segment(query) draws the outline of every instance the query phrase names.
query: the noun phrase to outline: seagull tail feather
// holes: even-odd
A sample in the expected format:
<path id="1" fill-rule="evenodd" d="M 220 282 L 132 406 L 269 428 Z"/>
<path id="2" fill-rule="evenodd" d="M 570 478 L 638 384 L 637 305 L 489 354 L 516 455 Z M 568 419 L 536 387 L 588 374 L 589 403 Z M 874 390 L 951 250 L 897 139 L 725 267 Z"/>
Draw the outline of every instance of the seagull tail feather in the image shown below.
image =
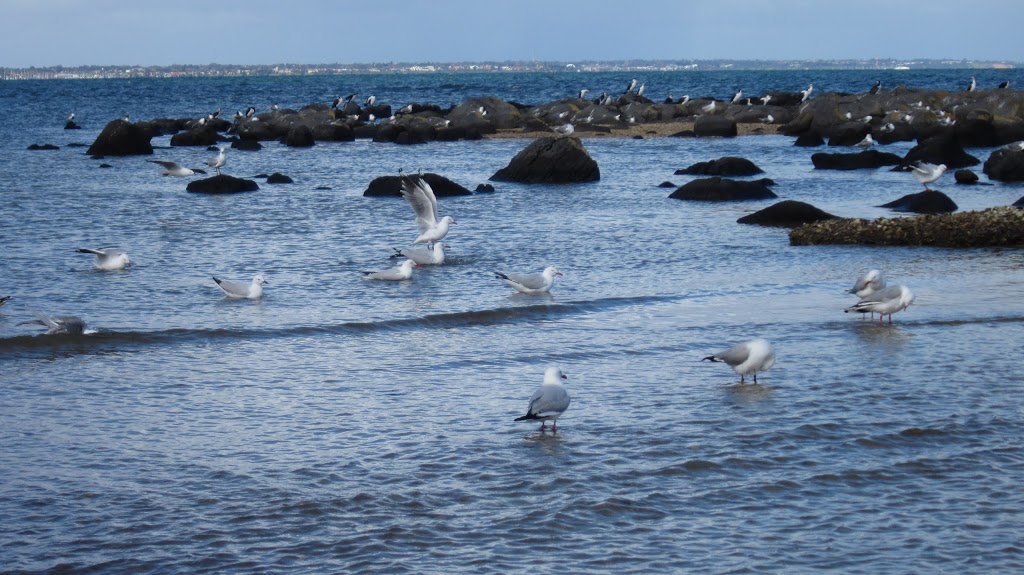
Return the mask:
<path id="1" fill-rule="evenodd" d="M 522 421 L 526 420 L 537 419 L 537 415 L 533 414 L 527 414 L 514 419 L 514 421 Z"/>

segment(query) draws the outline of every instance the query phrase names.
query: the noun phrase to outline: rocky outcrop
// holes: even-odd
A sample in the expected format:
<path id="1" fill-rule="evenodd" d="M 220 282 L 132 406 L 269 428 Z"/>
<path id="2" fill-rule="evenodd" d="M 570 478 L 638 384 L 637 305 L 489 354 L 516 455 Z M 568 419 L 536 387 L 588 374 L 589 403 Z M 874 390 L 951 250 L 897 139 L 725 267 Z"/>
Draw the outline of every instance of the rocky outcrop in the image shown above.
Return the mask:
<path id="1" fill-rule="evenodd" d="M 837 219 L 838 217 L 828 213 L 812 205 L 803 202 L 791 200 L 784 200 L 754 213 L 742 217 L 737 220 L 738 223 L 777 227 L 794 228 L 803 224 L 826 220 Z"/>
<path id="2" fill-rule="evenodd" d="M 702 175 L 732 177 L 738 177 L 749 176 L 763 173 L 765 172 L 748 159 L 737 157 L 726 156 L 715 160 L 695 163 L 684 169 L 676 170 L 675 175 Z"/>
<path id="3" fill-rule="evenodd" d="M 1012 206 L 952 214 L 891 218 L 880 218 L 875 220 L 853 219 L 838 219 L 807 224 L 790 231 L 790 245 L 856 244 L 886 246 L 982 247 L 989 246 L 1024 246 L 1024 210 Z"/>
<path id="4" fill-rule="evenodd" d="M 871 133 L 871 128 L 868 124 L 861 122 L 848 121 L 837 125 L 833 129 L 828 144 L 830 146 L 854 146 L 863 140 L 867 134 Z"/>
<path id="5" fill-rule="evenodd" d="M 775 183 L 771 180 L 766 178 L 754 181 L 741 181 L 715 177 L 691 181 L 674 191 L 668 198 L 702 201 L 738 201 L 772 199 L 778 196 L 767 187 Z"/>
<path id="6" fill-rule="evenodd" d="M 957 184 L 970 185 L 975 184 L 980 180 L 977 174 L 971 170 L 965 169 L 961 169 L 954 172 L 954 177 Z"/>
<path id="7" fill-rule="evenodd" d="M 1024 151 L 1014 151 L 1003 149 L 994 151 L 983 165 L 983 172 L 992 180 L 1008 182 L 1015 182 L 1024 181 Z"/>
<path id="8" fill-rule="evenodd" d="M 698 137 L 735 137 L 738 133 L 737 124 L 735 120 L 724 116 L 710 115 L 702 115 L 695 120 L 694 125 L 694 134 Z"/>
<path id="9" fill-rule="evenodd" d="M 67 121 L 64 127 L 65 130 L 72 130 L 81 129 L 81 127 L 76 123 L 72 120 L 68 120 L 70 121 Z"/>
<path id="10" fill-rule="evenodd" d="M 233 149 L 248 151 L 256 151 L 261 150 L 263 146 L 257 139 L 248 137 L 242 137 L 232 142 L 231 147 Z"/>
<path id="11" fill-rule="evenodd" d="M 209 146 L 217 144 L 219 137 L 218 132 L 211 127 L 202 126 L 185 132 L 180 132 L 172 136 L 170 140 L 171 146 Z"/>
<path id="12" fill-rule="evenodd" d="M 258 185 L 255 181 L 224 175 L 218 175 L 210 178 L 191 181 L 186 188 L 187 192 L 214 194 L 223 194 L 255 191 L 259 189 Z"/>
<path id="13" fill-rule="evenodd" d="M 799 135 L 794 143 L 795 146 L 802 147 L 816 147 L 825 145 L 825 140 L 821 135 L 814 131 L 808 131 Z"/>
<path id="14" fill-rule="evenodd" d="M 35 151 L 46 150 L 57 150 L 61 149 L 57 146 L 52 144 L 32 144 L 27 147 L 27 150 Z"/>
<path id="15" fill-rule="evenodd" d="M 286 146 L 293 147 L 312 147 L 315 143 L 315 139 L 312 131 L 310 127 L 306 125 L 297 125 L 290 129 L 283 141 Z"/>
<path id="16" fill-rule="evenodd" d="M 470 190 L 443 176 L 433 173 L 419 174 L 430 186 L 436 197 L 460 196 L 473 194 Z M 392 196 L 401 197 L 401 181 L 399 176 L 388 176 L 375 178 L 364 192 L 362 196 L 371 197 L 387 197 Z"/>
<path id="17" fill-rule="evenodd" d="M 293 183 L 293 179 L 286 175 L 282 174 L 278 172 L 275 172 L 267 176 L 266 183 L 271 184 L 278 184 Z"/>
<path id="18" fill-rule="evenodd" d="M 108 123 L 87 151 L 90 156 L 117 156 L 140 155 L 150 155 L 154 152 L 150 141 L 151 137 L 149 133 L 136 125 L 122 119 L 117 119 Z"/>
<path id="19" fill-rule="evenodd" d="M 815 169 L 828 170 L 846 170 L 871 169 L 886 166 L 897 166 L 902 164 L 903 158 L 899 155 L 873 150 L 867 150 L 859 153 L 845 154 L 815 153 L 810 157 Z"/>
<path id="20" fill-rule="evenodd" d="M 940 191 L 934 190 L 927 190 L 917 193 L 909 194 L 891 202 L 879 206 L 901 212 L 909 212 L 923 214 L 949 213 L 957 210 L 958 206 L 946 195 Z"/>
<path id="21" fill-rule="evenodd" d="M 904 159 L 904 165 L 908 166 L 918 161 L 936 164 L 945 164 L 948 169 L 956 169 L 975 165 L 981 163 L 978 159 L 966 153 L 954 134 L 946 133 L 922 141 L 908 152 Z"/>
<path id="22" fill-rule="evenodd" d="M 505 168 L 500 169 L 489 179 L 493 181 L 509 181 L 527 183 L 569 183 L 599 181 L 600 177 L 599 167 L 586 150 L 579 138 L 571 137 L 547 137 L 538 139 L 516 155 Z"/>

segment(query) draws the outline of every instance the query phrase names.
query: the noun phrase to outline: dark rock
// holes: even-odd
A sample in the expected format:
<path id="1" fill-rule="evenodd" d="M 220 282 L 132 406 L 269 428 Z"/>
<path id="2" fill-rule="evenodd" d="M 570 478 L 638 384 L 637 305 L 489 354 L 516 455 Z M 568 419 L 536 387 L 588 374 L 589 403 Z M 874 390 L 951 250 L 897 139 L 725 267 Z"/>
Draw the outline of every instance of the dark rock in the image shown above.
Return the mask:
<path id="1" fill-rule="evenodd" d="M 702 115 L 695 121 L 693 130 L 696 137 L 734 137 L 738 134 L 736 121 L 728 117 L 711 115 Z"/>
<path id="2" fill-rule="evenodd" d="M 480 193 L 491 193 L 495 191 L 494 185 L 485 183 L 481 183 L 476 187 L 475 192 Z"/>
<path id="3" fill-rule="evenodd" d="M 817 153 L 810 156 L 815 169 L 832 170 L 845 170 L 870 169 L 885 166 L 898 166 L 903 162 L 903 158 L 895 154 L 881 152 L 874 150 L 867 150 L 862 152 L 847 154 Z"/>
<path id="4" fill-rule="evenodd" d="M 100 168 L 112 168 L 113 166 L 109 164 L 105 163 L 103 163 L 98 166 Z"/>
<path id="5" fill-rule="evenodd" d="M 953 128 L 958 140 L 962 146 L 969 147 L 992 147 L 1000 144 L 991 116 L 983 118 L 965 118 L 957 121 L 957 124 Z"/>
<path id="6" fill-rule="evenodd" d="M 983 165 L 983 172 L 992 180 L 1008 182 L 1015 182 L 1024 181 L 1024 151 L 1014 151 L 1003 149 L 994 151 Z"/>
<path id="7" fill-rule="evenodd" d="M 793 145 L 800 147 L 816 147 L 825 145 L 825 140 L 820 134 L 814 131 L 808 131 L 799 135 Z"/>
<path id="8" fill-rule="evenodd" d="M 436 197 L 471 195 L 471 191 L 443 176 L 433 173 L 419 174 L 430 186 Z M 382 176 L 373 180 L 362 195 L 368 197 L 380 197 L 401 196 L 401 182 L 399 176 Z"/>
<path id="9" fill-rule="evenodd" d="M 366 139 L 375 140 L 378 132 L 381 125 L 375 124 L 365 124 L 361 125 L 357 125 L 352 128 L 354 139 Z"/>
<path id="10" fill-rule="evenodd" d="M 73 121 L 69 121 L 65 124 L 64 129 L 67 130 L 72 130 L 81 129 L 81 128 L 78 124 Z"/>
<path id="11" fill-rule="evenodd" d="M 267 184 L 276 184 L 293 183 L 293 179 L 288 176 L 277 172 L 275 172 L 268 176 L 266 180 Z"/>
<path id="12" fill-rule="evenodd" d="M 775 183 L 771 180 L 766 178 L 754 181 L 741 181 L 715 177 L 691 181 L 677 189 L 670 196 L 669 198 L 704 201 L 733 201 L 756 200 L 777 198 L 776 194 L 767 187 Z"/>
<path id="13" fill-rule="evenodd" d="M 259 189 L 258 185 L 254 180 L 243 179 L 225 175 L 218 175 L 209 178 L 191 181 L 185 189 L 189 192 L 215 194 L 219 194 L 243 192 L 255 191 Z"/>
<path id="14" fill-rule="evenodd" d="M 860 142 L 872 131 L 868 124 L 861 122 L 849 121 L 844 123 L 834 126 L 828 143 L 829 146 L 852 146 Z"/>
<path id="15" fill-rule="evenodd" d="M 658 187 L 663 188 L 674 188 L 678 187 L 677 185 L 670 181 L 665 181 L 658 185 Z"/>
<path id="16" fill-rule="evenodd" d="M 960 169 L 955 172 L 954 175 L 956 183 L 961 184 L 976 184 L 979 179 L 978 175 L 973 171 L 966 169 Z"/>
<path id="17" fill-rule="evenodd" d="M 950 169 L 956 169 L 975 165 L 981 163 L 978 159 L 966 153 L 953 133 L 947 133 L 922 141 L 909 151 L 904 159 L 904 165 L 908 166 L 918 161 L 936 164 L 944 164 Z"/>
<path id="18" fill-rule="evenodd" d="M 957 210 L 958 206 L 946 195 L 940 191 L 934 190 L 928 190 L 911 194 L 880 206 L 901 212 L 910 212 L 924 214 L 949 213 Z"/>
<path id="19" fill-rule="evenodd" d="M 61 149 L 58 146 L 50 144 L 45 144 L 41 145 L 37 144 L 32 144 L 26 148 L 33 151 L 40 150 L 57 150 Z"/>
<path id="20" fill-rule="evenodd" d="M 1024 208 L 1024 197 L 1022 197 L 1012 204 L 1013 208 L 1014 207 Z"/>
<path id="21" fill-rule="evenodd" d="M 481 98 L 472 98 L 458 105 L 450 112 L 446 116 L 453 126 L 460 126 L 467 127 L 482 124 L 498 129 L 510 129 L 520 127 L 523 121 L 522 113 L 516 106 L 498 98 L 492 97 L 483 97 Z"/>
<path id="22" fill-rule="evenodd" d="M 180 132 L 172 136 L 170 140 L 171 146 L 211 146 L 217 143 L 219 138 L 218 133 L 210 127 L 202 126 L 186 132 Z"/>
<path id="23" fill-rule="evenodd" d="M 320 124 L 313 127 L 312 132 L 314 139 L 318 141 L 332 141 L 336 142 L 349 141 L 354 141 L 355 139 L 353 128 L 348 124 L 335 121 L 330 123 Z"/>
<path id="24" fill-rule="evenodd" d="M 811 205 L 803 202 L 791 200 L 785 200 L 761 210 L 738 219 L 738 223 L 768 226 L 793 228 L 808 223 L 832 219 L 837 219 L 837 217 Z"/>
<path id="25" fill-rule="evenodd" d="M 286 146 L 293 147 L 311 147 L 315 145 L 315 139 L 312 131 L 307 125 L 297 125 L 289 130 L 283 142 Z"/>
<path id="26" fill-rule="evenodd" d="M 684 169 L 677 170 L 673 175 L 704 175 L 734 177 L 748 176 L 765 173 L 751 161 L 744 158 L 727 156 L 718 159 L 709 161 L 696 163 Z"/>
<path id="27" fill-rule="evenodd" d="M 151 137 L 148 132 L 131 123 L 121 119 L 117 119 L 110 122 L 106 125 L 100 134 L 89 148 L 87 154 L 94 156 L 107 156 L 150 155 L 154 152 L 150 141 Z"/>
<path id="28" fill-rule="evenodd" d="M 895 245 L 916 245 L 948 247 L 1019 246 L 1024 245 L 1024 210 L 1012 207 L 989 208 L 981 212 L 971 211 L 952 214 L 924 215 L 910 217 L 882 218 L 872 221 L 861 219 L 838 219 L 806 224 L 790 232 L 790 244 L 795 245 L 857 244 L 884 246 Z"/>
<path id="29" fill-rule="evenodd" d="M 313 189 L 318 190 L 329 190 L 333 189 L 329 186 L 327 186 L 321 185 L 323 186 L 318 186 L 315 188 Z"/>
<path id="30" fill-rule="evenodd" d="M 489 179 L 493 181 L 510 181 L 528 183 L 567 183 L 596 181 L 600 179 L 600 173 L 597 163 L 592 159 L 579 138 L 572 136 L 567 137 L 549 137 L 539 138 L 517 154 L 506 167 L 501 169 Z"/>
<path id="31" fill-rule="evenodd" d="M 257 139 L 248 137 L 243 137 L 232 142 L 231 148 L 246 151 L 256 151 L 261 150 L 263 146 Z"/>

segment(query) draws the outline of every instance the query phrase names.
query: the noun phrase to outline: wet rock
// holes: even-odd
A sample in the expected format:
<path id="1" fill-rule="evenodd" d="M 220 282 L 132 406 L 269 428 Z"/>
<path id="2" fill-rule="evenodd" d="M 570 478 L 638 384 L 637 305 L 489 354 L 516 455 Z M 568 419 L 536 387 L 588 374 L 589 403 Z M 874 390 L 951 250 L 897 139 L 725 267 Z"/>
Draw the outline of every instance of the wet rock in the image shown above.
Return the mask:
<path id="1" fill-rule="evenodd" d="M 1012 204 L 1013 207 L 1024 208 L 1024 197 L 1022 197 Z"/>
<path id="2" fill-rule="evenodd" d="M 979 181 L 978 175 L 973 171 L 966 169 L 960 169 L 955 172 L 954 176 L 956 183 L 968 185 L 975 184 Z"/>
<path id="3" fill-rule="evenodd" d="M 983 172 L 992 180 L 1007 182 L 1015 182 L 1024 181 L 1024 151 L 1014 151 L 1003 149 L 994 151 L 983 165 Z"/>
<path id="4" fill-rule="evenodd" d="M 274 172 L 274 173 L 267 176 L 266 182 L 269 184 L 278 184 L 293 183 L 293 179 L 288 176 L 278 172 Z"/>
<path id="5" fill-rule="evenodd" d="M 107 168 L 112 168 L 113 166 L 104 162 L 97 167 L 106 169 Z"/>
<path id="6" fill-rule="evenodd" d="M 741 181 L 714 177 L 691 181 L 674 191 L 668 198 L 702 201 L 737 201 L 771 199 L 778 197 L 767 187 L 775 183 L 771 180 L 766 178 L 754 181 Z"/>
<path id="7" fill-rule="evenodd" d="M 219 139 L 218 133 L 211 127 L 204 126 L 193 129 L 186 132 L 179 132 L 171 137 L 170 142 L 171 146 L 208 146 L 215 145 Z"/>
<path id="8" fill-rule="evenodd" d="M 884 166 L 897 166 L 903 163 L 903 158 L 899 155 L 873 150 L 867 150 L 859 153 L 843 154 L 817 153 L 810 156 L 815 169 L 830 170 L 850 170 L 878 168 Z"/>
<path id="9" fill-rule="evenodd" d="M 696 163 L 684 169 L 677 170 L 673 175 L 701 175 L 735 177 L 749 176 L 764 173 L 762 169 L 757 166 L 750 160 L 744 158 L 727 156 L 718 159 L 709 161 Z"/>
<path id="10" fill-rule="evenodd" d="M 860 122 L 848 121 L 834 127 L 828 143 L 829 146 L 853 146 L 862 141 L 867 134 L 871 133 L 870 125 Z"/>
<path id="11" fill-rule="evenodd" d="M 803 224 L 825 220 L 835 219 L 839 218 L 812 205 L 803 202 L 791 200 L 785 200 L 754 213 L 742 217 L 737 220 L 738 223 L 751 224 L 766 226 L 794 228 Z"/>
<path id="12" fill-rule="evenodd" d="M 232 142 L 231 148 L 246 151 L 256 151 L 261 150 L 263 146 L 257 139 L 249 137 L 243 137 Z"/>
<path id="13" fill-rule="evenodd" d="M 934 190 L 927 190 L 917 193 L 909 194 L 891 202 L 879 206 L 902 212 L 910 212 L 924 214 L 951 213 L 959 208 L 949 197 L 940 191 Z"/>
<path id="14" fill-rule="evenodd" d="M 436 197 L 471 195 L 471 191 L 446 177 L 433 173 L 419 174 L 430 186 Z M 375 178 L 364 192 L 362 196 L 371 197 L 401 197 L 401 182 L 399 176 L 389 176 Z"/>
<path id="15" fill-rule="evenodd" d="M 922 141 L 908 152 L 904 159 L 904 165 L 908 166 L 918 161 L 928 162 L 934 164 L 944 164 L 950 169 L 963 168 L 981 163 L 978 159 L 966 153 L 953 133 L 946 133 Z"/>
<path id="16" fill-rule="evenodd" d="M 799 135 L 793 145 L 800 147 L 816 147 L 825 145 L 825 140 L 819 133 L 812 131 L 808 131 Z"/>
<path id="17" fill-rule="evenodd" d="M 658 187 L 663 188 L 677 188 L 678 186 L 672 182 L 670 181 L 665 181 L 658 185 Z"/>
<path id="18" fill-rule="evenodd" d="M 480 193 L 491 193 L 495 191 L 495 189 L 493 185 L 485 183 L 481 183 L 476 187 L 475 192 Z"/>
<path id="19" fill-rule="evenodd" d="M 738 133 L 737 124 L 735 120 L 724 116 L 702 115 L 695 121 L 693 130 L 696 137 L 735 137 Z"/>
<path id="20" fill-rule="evenodd" d="M 286 146 L 293 147 L 311 147 L 315 145 L 315 139 L 311 128 L 305 125 L 298 125 L 291 128 L 288 132 L 283 142 Z"/>
<path id="21" fill-rule="evenodd" d="M 522 113 L 515 105 L 495 97 L 483 97 L 481 98 L 472 98 L 455 107 L 446 117 L 453 126 L 460 126 L 467 127 L 485 125 L 498 129 L 510 129 L 520 127 L 523 121 Z"/>
<path id="22" fill-rule="evenodd" d="M 27 150 L 37 151 L 40 150 L 57 150 L 61 149 L 57 146 L 52 144 L 32 144 L 27 147 Z"/>
<path id="23" fill-rule="evenodd" d="M 323 124 L 317 124 L 312 129 L 312 134 L 315 141 L 328 141 L 337 142 L 354 141 L 355 139 L 352 127 L 345 123 L 336 121 Z"/>
<path id="24" fill-rule="evenodd" d="M 600 179 L 600 173 L 597 163 L 592 159 L 579 138 L 571 137 L 549 137 L 539 138 L 517 154 L 506 167 L 501 169 L 489 179 L 493 181 L 509 181 L 527 183 L 568 183 L 596 181 Z"/>
<path id="25" fill-rule="evenodd" d="M 81 128 L 78 124 L 73 121 L 69 121 L 65 124 L 64 129 L 67 130 L 74 130 L 81 129 Z"/>
<path id="26" fill-rule="evenodd" d="M 999 207 L 978 212 L 972 211 L 950 214 L 928 215 L 893 218 L 880 218 L 872 221 L 861 219 L 839 219 L 811 223 L 799 227 L 790 232 L 790 245 L 856 244 L 886 246 L 907 245 L 950 247 L 1024 246 L 1024 210 L 1013 207 Z"/>
<path id="27" fill-rule="evenodd" d="M 87 151 L 90 156 L 116 156 L 139 155 L 150 155 L 154 152 L 150 141 L 151 137 L 148 132 L 133 124 L 122 119 L 117 119 L 108 123 Z"/>
<path id="28" fill-rule="evenodd" d="M 222 194 L 255 191 L 259 189 L 258 185 L 255 181 L 246 179 L 238 178 L 226 175 L 218 175 L 210 178 L 191 181 L 186 188 L 187 192 L 214 194 Z"/>

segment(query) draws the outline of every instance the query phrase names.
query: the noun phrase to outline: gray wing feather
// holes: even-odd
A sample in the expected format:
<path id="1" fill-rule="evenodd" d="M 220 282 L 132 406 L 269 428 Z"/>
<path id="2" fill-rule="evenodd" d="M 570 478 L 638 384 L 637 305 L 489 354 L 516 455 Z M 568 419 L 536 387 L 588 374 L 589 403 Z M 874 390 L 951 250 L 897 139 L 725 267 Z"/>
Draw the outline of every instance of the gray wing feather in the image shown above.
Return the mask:
<path id="1" fill-rule="evenodd" d="M 218 285 L 226 292 L 234 294 L 246 296 L 249 294 L 250 286 L 249 284 L 244 284 L 232 281 L 214 278 Z"/>
<path id="2" fill-rule="evenodd" d="M 524 286 L 529 289 L 540 289 L 544 287 L 545 281 L 543 275 L 537 274 L 504 274 L 508 279 L 508 280 Z"/>
<path id="3" fill-rule="evenodd" d="M 747 360 L 750 354 L 750 349 L 746 342 L 744 342 L 733 347 L 726 351 L 716 354 L 714 357 L 730 365 L 738 365 Z"/>
<path id="4" fill-rule="evenodd" d="M 562 386 L 544 385 L 535 392 L 531 398 L 530 404 L 528 410 L 528 414 L 541 416 L 559 414 L 563 412 L 568 408 L 570 401 L 568 393 Z"/>
<path id="5" fill-rule="evenodd" d="M 403 196 L 415 211 L 417 224 L 421 230 L 425 231 L 435 226 L 437 222 L 437 208 L 436 199 L 432 190 L 422 178 L 413 178 L 401 175 L 401 191 Z"/>

